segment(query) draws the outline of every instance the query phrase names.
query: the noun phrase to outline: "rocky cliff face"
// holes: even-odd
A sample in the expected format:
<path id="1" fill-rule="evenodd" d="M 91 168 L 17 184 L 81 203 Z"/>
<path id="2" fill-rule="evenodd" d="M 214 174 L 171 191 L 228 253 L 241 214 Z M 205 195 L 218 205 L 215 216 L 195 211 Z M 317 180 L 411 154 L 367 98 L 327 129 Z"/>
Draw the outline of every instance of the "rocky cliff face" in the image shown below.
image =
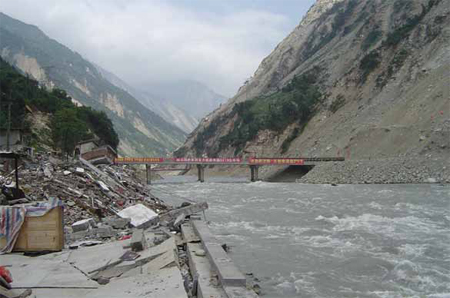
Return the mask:
<path id="1" fill-rule="evenodd" d="M 172 103 L 181 108 L 196 119 L 199 120 L 213 110 L 219 107 L 226 99 L 223 95 L 218 94 L 207 86 L 197 81 L 189 80 L 179 80 L 170 83 L 152 84 L 151 83 L 145 86 L 142 86 L 142 90 L 146 91 L 149 93 L 154 94 L 163 99 L 169 99 Z"/>
<path id="2" fill-rule="evenodd" d="M 261 156 L 343 156 L 349 159 L 369 159 L 411 156 L 450 159 L 450 91 L 448 80 L 450 73 L 450 8 L 448 1 L 430 0 L 366 0 L 362 1 L 350 0 L 333 1 L 329 0 L 318 0 L 295 30 L 280 43 L 270 55 L 264 59 L 252 78 L 224 105 L 209 115 L 208 120 L 201 123 L 176 154 L 183 155 L 242 155 L 246 152 L 254 152 Z M 290 91 L 293 79 L 312 73 L 318 78 L 312 84 L 321 91 L 321 99 L 315 102 L 312 113 L 306 120 L 292 122 L 284 128 L 275 130 L 265 127 L 252 137 L 245 139 L 245 144 L 237 149 L 232 142 L 223 143 L 243 122 L 237 108 L 241 102 L 251 102 L 253 108 L 272 98 L 270 109 L 276 111 L 276 98 L 284 98 L 289 94 L 296 95 Z"/>
<path id="3" fill-rule="evenodd" d="M 156 113 L 169 123 L 177 127 L 186 133 L 192 132 L 198 124 L 199 122 L 196 118 L 178 106 L 169 101 L 154 95 L 150 92 L 146 92 L 131 86 L 112 73 L 96 65 L 97 70 L 101 73 L 104 78 L 114 85 L 124 90 L 130 94 L 150 110 Z"/>
<path id="4" fill-rule="evenodd" d="M 111 83 L 97 70 L 96 66 L 86 60 L 78 54 L 48 37 L 37 27 L 23 23 L 4 14 L 0 13 L 0 51 L 1 57 L 48 88 L 60 88 L 65 90 L 77 104 L 87 105 L 99 110 L 104 110 L 112 121 L 120 139 L 119 150 L 121 154 L 134 156 L 163 155 L 173 150 L 182 144 L 186 134 L 175 126 L 170 124 L 153 112 L 148 109 L 127 92 Z"/>

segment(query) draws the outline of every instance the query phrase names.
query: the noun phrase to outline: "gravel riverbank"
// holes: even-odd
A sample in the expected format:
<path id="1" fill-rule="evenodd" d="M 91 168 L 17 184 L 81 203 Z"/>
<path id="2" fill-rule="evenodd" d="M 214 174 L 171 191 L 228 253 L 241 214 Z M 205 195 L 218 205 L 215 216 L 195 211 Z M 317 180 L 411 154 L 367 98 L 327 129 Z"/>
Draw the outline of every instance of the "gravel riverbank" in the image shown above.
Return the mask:
<path id="1" fill-rule="evenodd" d="M 306 175 L 296 181 L 302 183 L 325 184 L 335 183 L 340 184 L 393 184 L 412 183 L 416 184 L 421 183 L 450 183 L 450 160 L 447 158 L 438 159 L 434 158 L 420 158 L 416 157 L 407 157 L 380 159 L 360 160 L 353 160 L 342 162 L 334 162 L 318 164 Z"/>

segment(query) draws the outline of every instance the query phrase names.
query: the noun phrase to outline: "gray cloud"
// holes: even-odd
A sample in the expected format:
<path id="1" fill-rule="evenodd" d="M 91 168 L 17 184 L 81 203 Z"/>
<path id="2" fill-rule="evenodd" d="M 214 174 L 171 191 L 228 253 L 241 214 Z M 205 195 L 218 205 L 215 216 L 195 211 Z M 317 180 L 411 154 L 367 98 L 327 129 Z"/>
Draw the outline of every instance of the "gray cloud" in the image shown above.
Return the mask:
<path id="1" fill-rule="evenodd" d="M 97 0 L 93 1 L 59 0 L 0 0 L 0 6 L 2 11 L 25 22 L 37 25 L 50 36 L 92 61 L 113 72 L 131 84 L 142 85 L 148 82 L 164 82 L 185 79 L 191 79 L 201 81 L 220 93 L 232 96 L 245 80 L 252 75 L 261 61 L 293 28 L 300 20 L 301 16 L 314 0 L 304 0 L 302 5 L 286 0 L 287 9 L 294 6 L 298 11 L 298 18 L 291 13 L 282 14 L 278 9 L 270 9 L 271 5 L 284 2 L 277 0 L 262 6 L 255 5 L 255 1 L 218 1 L 216 6 L 213 1 L 208 2 L 208 9 L 201 5 L 206 0 L 181 1 L 169 0 Z"/>

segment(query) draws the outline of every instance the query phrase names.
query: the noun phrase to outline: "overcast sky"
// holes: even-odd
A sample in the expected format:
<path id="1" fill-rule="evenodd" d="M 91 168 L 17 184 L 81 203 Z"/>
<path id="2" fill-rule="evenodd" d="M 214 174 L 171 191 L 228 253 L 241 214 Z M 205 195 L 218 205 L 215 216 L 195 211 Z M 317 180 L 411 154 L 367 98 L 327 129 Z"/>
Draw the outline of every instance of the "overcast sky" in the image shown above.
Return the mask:
<path id="1" fill-rule="evenodd" d="M 50 37 L 62 43 L 91 61 L 114 73 L 132 85 L 138 86 L 150 82 L 163 82 L 190 79 L 199 81 L 206 84 L 217 92 L 229 97 L 233 96 L 245 80 L 252 76 L 262 59 L 267 56 L 284 37 L 292 31 L 315 0 L 0 0 L 0 11 L 27 23 L 37 25 Z"/>

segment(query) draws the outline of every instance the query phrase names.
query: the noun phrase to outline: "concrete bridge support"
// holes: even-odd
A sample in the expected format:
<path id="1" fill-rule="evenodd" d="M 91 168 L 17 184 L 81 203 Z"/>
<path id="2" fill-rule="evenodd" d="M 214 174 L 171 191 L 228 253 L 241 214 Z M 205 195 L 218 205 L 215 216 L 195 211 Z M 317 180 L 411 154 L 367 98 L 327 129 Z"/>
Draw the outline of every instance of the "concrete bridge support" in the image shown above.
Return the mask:
<path id="1" fill-rule="evenodd" d="M 151 184 L 151 165 L 147 164 L 146 165 L 146 181 L 147 185 Z"/>
<path id="2" fill-rule="evenodd" d="M 205 170 L 206 165 L 205 167 L 205 165 L 197 164 L 198 174 L 198 181 L 203 182 L 205 181 L 205 175 L 204 177 Z"/>
<path id="3" fill-rule="evenodd" d="M 250 167 L 251 175 L 251 182 L 255 182 L 259 180 L 259 166 L 255 165 L 251 165 Z"/>

